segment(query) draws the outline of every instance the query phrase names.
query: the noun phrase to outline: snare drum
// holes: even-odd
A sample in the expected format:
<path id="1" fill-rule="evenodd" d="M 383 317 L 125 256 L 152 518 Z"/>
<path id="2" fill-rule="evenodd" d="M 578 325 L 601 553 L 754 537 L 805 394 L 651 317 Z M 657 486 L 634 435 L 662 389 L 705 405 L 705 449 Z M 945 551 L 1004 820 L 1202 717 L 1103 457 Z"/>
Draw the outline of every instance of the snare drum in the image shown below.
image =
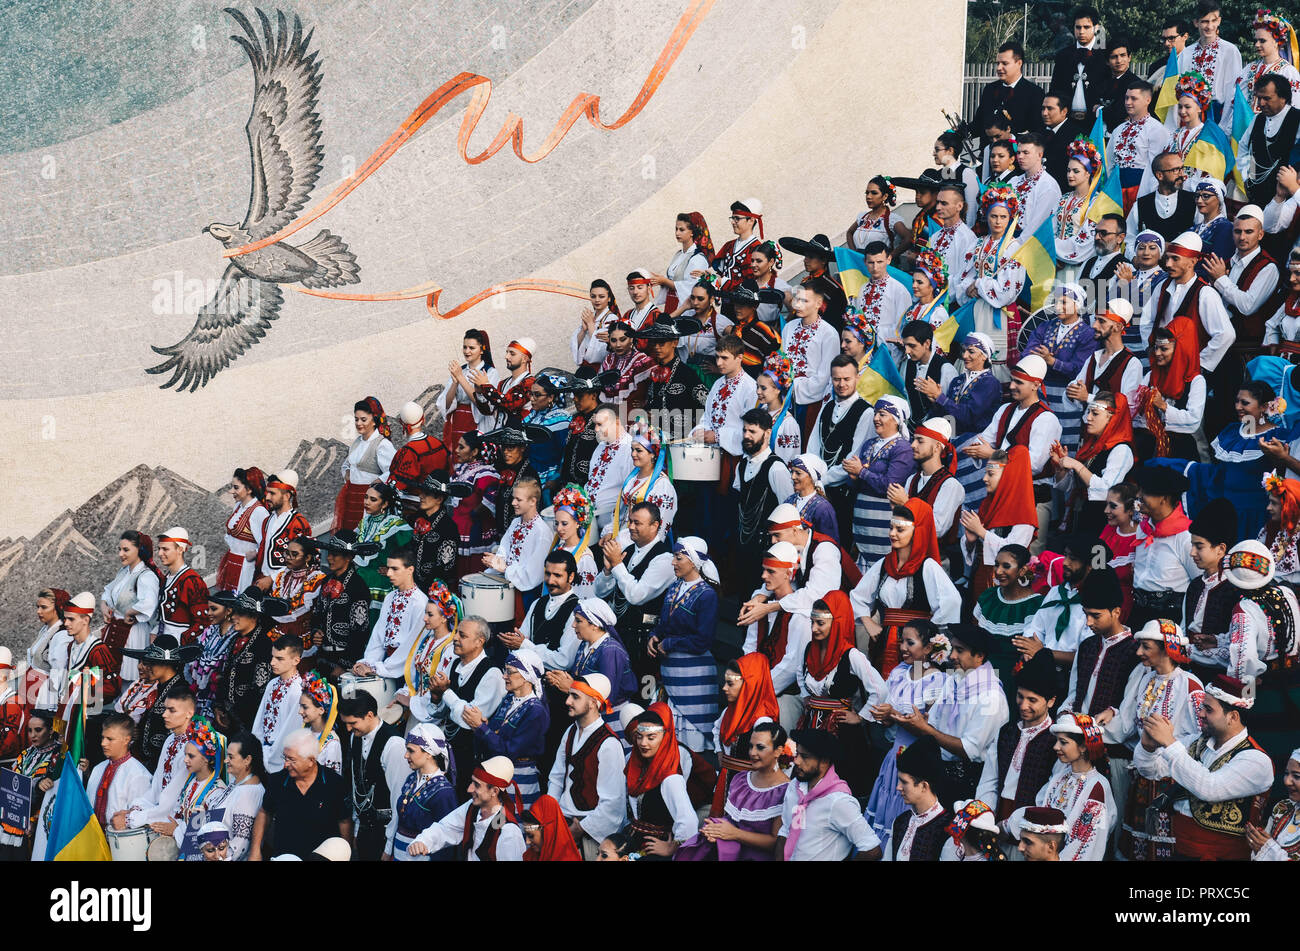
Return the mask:
<path id="1" fill-rule="evenodd" d="M 465 605 L 466 616 L 478 615 L 490 623 L 513 622 L 515 615 L 515 588 L 504 578 L 480 573 L 464 576 L 460 581 L 460 596 Z"/>
<path id="2" fill-rule="evenodd" d="M 105 833 L 113 861 L 147 861 L 150 843 L 159 836 L 147 827 L 122 830 L 106 829 Z"/>
<path id="3" fill-rule="evenodd" d="M 668 446 L 673 470 L 673 481 L 717 482 L 720 478 L 722 465 L 722 450 L 717 446 L 699 443 L 682 443 Z"/>
<path id="4" fill-rule="evenodd" d="M 372 675 L 364 676 L 345 671 L 339 678 L 339 693 L 341 698 L 348 699 L 354 698 L 359 691 L 369 693 L 375 698 L 378 711 L 384 711 L 392 701 L 403 682 L 399 679 Z"/>

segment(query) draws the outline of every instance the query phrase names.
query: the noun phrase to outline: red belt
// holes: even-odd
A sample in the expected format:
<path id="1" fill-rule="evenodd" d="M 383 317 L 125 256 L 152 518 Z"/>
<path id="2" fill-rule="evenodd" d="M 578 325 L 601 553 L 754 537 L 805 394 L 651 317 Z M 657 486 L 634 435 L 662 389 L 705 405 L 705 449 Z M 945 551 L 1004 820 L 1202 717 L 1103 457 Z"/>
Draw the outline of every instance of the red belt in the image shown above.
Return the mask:
<path id="1" fill-rule="evenodd" d="M 1175 841 L 1175 851 L 1180 855 L 1202 861 L 1249 861 L 1251 854 L 1249 844 L 1245 838 L 1203 828 L 1192 819 L 1175 810 L 1172 816 L 1172 834 Z"/>

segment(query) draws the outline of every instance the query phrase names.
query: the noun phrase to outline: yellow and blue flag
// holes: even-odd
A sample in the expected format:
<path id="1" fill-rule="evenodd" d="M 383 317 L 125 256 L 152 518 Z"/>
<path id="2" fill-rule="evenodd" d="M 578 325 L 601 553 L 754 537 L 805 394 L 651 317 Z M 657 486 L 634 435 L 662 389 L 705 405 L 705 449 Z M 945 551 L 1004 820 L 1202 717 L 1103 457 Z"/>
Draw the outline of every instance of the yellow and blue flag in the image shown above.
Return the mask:
<path id="1" fill-rule="evenodd" d="M 974 313 L 978 298 L 972 298 L 954 312 L 950 313 L 947 320 L 939 327 L 934 330 L 934 346 L 945 354 L 952 354 L 958 350 L 965 339 L 974 329 Z"/>
<path id="2" fill-rule="evenodd" d="M 1231 147 L 1234 159 L 1238 156 L 1241 142 L 1255 114 L 1242 86 L 1237 84 L 1235 91 L 1232 119 Z M 1246 192 L 1246 188 L 1240 167 L 1234 162 L 1233 179 L 1243 196 Z"/>
<path id="3" fill-rule="evenodd" d="M 84 703 L 73 721 L 73 740 L 66 754 L 56 789 L 50 829 L 44 859 L 48 861 L 111 861 L 112 857 L 106 838 L 92 807 L 77 770 L 77 763 L 81 759 L 84 742 Z"/>
<path id="4" fill-rule="evenodd" d="M 1220 181 L 1226 181 L 1235 168 L 1234 150 L 1227 136 L 1216 122 L 1206 121 L 1195 141 L 1187 153 L 1184 164 L 1188 167 L 1197 169 Z"/>
<path id="5" fill-rule="evenodd" d="M 1029 296 L 1031 310 L 1036 311 L 1046 304 L 1056 272 L 1055 239 L 1053 228 L 1053 218 L 1048 216 L 1033 235 L 1022 235 L 1022 244 L 1012 257 L 1024 266 L 1027 276 L 1025 291 Z"/>
<path id="6" fill-rule="evenodd" d="M 1177 104 L 1176 84 L 1180 74 L 1177 52 L 1171 49 L 1162 85 L 1153 110 L 1159 121 L 1164 122 L 1169 109 Z"/>
<path id="7" fill-rule="evenodd" d="M 873 349 L 867 362 L 860 372 L 857 390 L 860 396 L 870 404 L 884 396 L 889 395 L 905 398 L 905 383 L 894 360 L 889 346 L 878 341 Z"/>
<path id="8" fill-rule="evenodd" d="M 1106 170 L 1103 178 L 1093 193 L 1087 216 L 1090 221 L 1097 222 L 1107 214 L 1117 214 L 1124 215 L 1125 201 L 1121 180 L 1122 170 L 1117 166 Z"/>

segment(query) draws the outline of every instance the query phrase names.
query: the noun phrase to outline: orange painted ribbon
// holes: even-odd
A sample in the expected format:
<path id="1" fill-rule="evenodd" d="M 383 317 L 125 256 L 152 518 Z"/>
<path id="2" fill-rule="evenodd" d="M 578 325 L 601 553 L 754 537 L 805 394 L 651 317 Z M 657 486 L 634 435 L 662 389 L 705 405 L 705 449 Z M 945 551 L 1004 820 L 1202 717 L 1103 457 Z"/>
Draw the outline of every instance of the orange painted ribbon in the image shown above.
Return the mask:
<path id="1" fill-rule="evenodd" d="M 437 301 L 443 289 L 431 282 L 400 291 L 380 294 L 348 294 L 294 287 L 300 293 L 333 300 L 354 301 L 386 301 L 409 300 L 423 297 L 430 315 L 439 319 L 452 319 L 490 297 L 511 291 L 532 291 L 556 294 L 585 300 L 589 300 L 589 292 L 579 285 L 559 281 L 519 279 L 507 282 L 482 290 L 446 313 L 439 312 Z"/>
<path id="2" fill-rule="evenodd" d="M 607 124 L 600 119 L 600 97 L 590 93 L 578 93 L 537 151 L 529 156 L 523 153 L 522 118 L 510 111 L 496 136 L 484 151 L 472 157 L 468 154 L 469 141 L 490 100 L 492 81 L 481 75 L 464 71 L 438 88 L 415 109 L 392 135 L 348 178 L 324 199 L 278 232 L 254 242 L 224 252 L 223 256 L 229 258 L 259 250 L 293 235 L 331 210 L 379 168 L 422 127 L 446 105 L 462 93 L 472 91 L 458 134 L 458 151 L 464 162 L 473 165 L 480 164 L 497 153 L 510 141 L 517 158 L 529 164 L 541 161 L 560 143 L 580 117 L 585 115 L 593 126 L 609 131 L 617 130 L 637 115 L 648 104 L 691 37 L 710 10 L 716 0 L 693 0 L 682 16 L 631 105 L 617 120 Z M 381 296 L 354 299 L 409 299 L 404 296 Z M 436 292 L 427 296 L 436 300 Z"/>

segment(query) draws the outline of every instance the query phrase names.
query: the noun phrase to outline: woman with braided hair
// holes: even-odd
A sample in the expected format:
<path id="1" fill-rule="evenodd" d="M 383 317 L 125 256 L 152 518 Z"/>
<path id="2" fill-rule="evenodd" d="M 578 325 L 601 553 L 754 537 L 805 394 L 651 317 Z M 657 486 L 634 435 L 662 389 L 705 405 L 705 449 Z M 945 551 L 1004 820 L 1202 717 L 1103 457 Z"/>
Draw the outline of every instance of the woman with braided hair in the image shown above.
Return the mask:
<path id="1" fill-rule="evenodd" d="M 370 396 L 354 404 L 354 423 L 357 434 L 341 467 L 344 481 L 337 498 L 331 531 L 336 532 L 342 529 L 355 529 L 364 515 L 363 500 L 370 485 L 376 481 L 388 481 L 390 464 L 397 451 L 390 440 L 391 434 L 390 423 L 377 397 Z"/>
<path id="2" fill-rule="evenodd" d="M 664 274 L 652 274 L 651 279 L 658 287 L 654 304 L 664 315 L 675 316 L 686 308 L 692 290 L 700 276 L 707 271 L 715 253 L 707 224 L 701 212 L 678 213 L 675 222 L 675 237 L 680 247 L 671 260 Z"/>
<path id="3" fill-rule="evenodd" d="M 863 253 L 867 246 L 876 241 L 884 242 L 891 255 L 900 240 L 894 229 L 901 222 L 891 214 L 891 210 L 897 203 L 897 190 L 888 176 L 877 175 L 870 179 L 865 191 L 867 210 L 858 216 L 846 232 L 845 241 L 849 248 Z"/>
<path id="4" fill-rule="evenodd" d="M 130 828 L 148 827 L 158 834 L 174 838 L 178 853 L 182 846 L 192 816 L 207 807 L 209 800 L 217 801 L 225 787 L 224 768 L 226 737 L 216 731 L 206 719 L 196 718 L 190 723 L 185 737 L 184 758 L 188 774 L 182 782 L 173 782 L 164 787 L 161 801 L 147 809 L 132 809 L 128 814 L 127 823 Z M 202 860 L 197 853 L 186 860 Z"/>
<path id="5" fill-rule="evenodd" d="M 953 277 L 952 298 L 956 307 L 975 297 L 974 330 L 988 338 L 992 345 L 992 352 L 988 354 L 989 365 L 1001 381 L 1008 378 L 1006 367 L 1010 341 L 1013 346 L 1019 331 L 1021 315 L 1017 302 L 1027 278 L 1024 266 L 1012 256 L 1020 246 L 1014 238 L 1013 224 L 1021 209 L 1015 189 L 1009 186 L 995 186 L 986 189 L 980 199 L 981 216 L 989 232 L 965 256 L 962 274 Z"/>
<path id="6" fill-rule="evenodd" d="M 1095 225 L 1089 218 L 1088 214 L 1094 194 L 1093 183 L 1101 169 L 1102 157 L 1097 148 L 1088 138 L 1078 138 L 1066 147 L 1067 161 L 1066 182 L 1069 189 L 1060 198 L 1054 218 L 1055 251 L 1059 267 L 1057 281 L 1073 281 L 1081 268 L 1095 253 L 1094 239 Z"/>

